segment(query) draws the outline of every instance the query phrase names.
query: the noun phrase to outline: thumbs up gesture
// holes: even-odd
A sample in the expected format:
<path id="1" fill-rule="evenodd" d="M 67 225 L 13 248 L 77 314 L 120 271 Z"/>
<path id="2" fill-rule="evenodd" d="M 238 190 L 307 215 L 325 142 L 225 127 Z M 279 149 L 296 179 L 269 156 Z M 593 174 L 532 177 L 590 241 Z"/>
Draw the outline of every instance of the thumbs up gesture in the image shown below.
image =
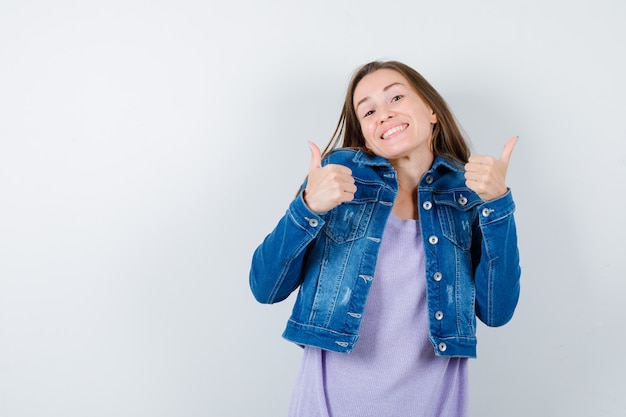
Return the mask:
<path id="1" fill-rule="evenodd" d="M 314 143 L 309 142 L 311 153 L 311 160 L 308 175 L 308 181 L 304 193 L 304 198 L 305 202 L 311 211 L 318 213 L 322 213 L 330 210 L 344 202 L 348 202 L 353 200 L 356 189 L 352 172 L 348 167 L 336 164 L 329 164 L 323 167 L 321 165 L 321 153 L 319 148 Z"/>
<path id="2" fill-rule="evenodd" d="M 514 136 L 507 141 L 499 159 L 490 156 L 478 155 L 471 155 L 465 167 L 465 173 L 466 185 L 472 190 L 477 193 L 482 200 L 486 202 L 497 198 L 505 194 L 507 190 L 505 179 L 509 164 L 510 158 L 518 138 Z"/>

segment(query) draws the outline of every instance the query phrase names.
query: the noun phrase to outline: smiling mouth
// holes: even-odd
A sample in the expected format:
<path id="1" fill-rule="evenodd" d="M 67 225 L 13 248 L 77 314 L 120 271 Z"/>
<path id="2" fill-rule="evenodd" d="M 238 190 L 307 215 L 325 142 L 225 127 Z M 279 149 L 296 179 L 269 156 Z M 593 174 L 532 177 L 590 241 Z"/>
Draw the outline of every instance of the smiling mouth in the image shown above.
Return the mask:
<path id="1" fill-rule="evenodd" d="M 392 135 L 396 133 L 400 132 L 404 130 L 409 126 L 406 125 L 401 125 L 390 129 L 383 133 L 381 139 L 386 139 Z"/>

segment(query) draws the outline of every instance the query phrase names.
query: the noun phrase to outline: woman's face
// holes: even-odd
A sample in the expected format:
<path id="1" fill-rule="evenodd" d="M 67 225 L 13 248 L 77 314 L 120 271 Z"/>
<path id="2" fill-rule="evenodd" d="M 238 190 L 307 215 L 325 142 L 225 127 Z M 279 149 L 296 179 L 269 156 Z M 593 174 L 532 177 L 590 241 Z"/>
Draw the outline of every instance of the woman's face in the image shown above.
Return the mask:
<path id="1" fill-rule="evenodd" d="M 405 77 L 395 70 L 387 69 L 380 69 L 366 76 L 356 86 L 353 98 L 357 117 L 360 123 L 366 146 L 370 151 L 391 161 L 403 158 L 423 157 L 425 153 L 432 158 L 431 144 L 433 124 L 437 122 L 437 117 L 432 110 L 413 89 Z"/>

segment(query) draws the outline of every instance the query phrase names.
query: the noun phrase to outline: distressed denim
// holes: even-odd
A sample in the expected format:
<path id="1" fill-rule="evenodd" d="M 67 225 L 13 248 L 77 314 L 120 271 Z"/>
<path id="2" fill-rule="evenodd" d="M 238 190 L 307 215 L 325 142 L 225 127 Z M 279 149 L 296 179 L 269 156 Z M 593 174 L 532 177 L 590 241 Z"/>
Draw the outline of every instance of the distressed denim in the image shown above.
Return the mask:
<path id="1" fill-rule="evenodd" d="M 253 294 L 260 303 L 273 303 L 285 300 L 295 289 L 299 291 L 283 337 L 295 343 L 340 352 L 350 352 L 356 342 L 369 290 L 373 281 L 378 251 L 386 222 L 391 212 L 398 189 L 396 172 L 386 159 L 351 149 L 338 149 L 322 162 L 345 165 L 351 169 L 357 189 L 353 201 L 344 203 L 325 213 L 317 214 L 309 210 L 303 199 L 303 191 L 295 198 L 276 227 L 253 253 L 249 283 Z M 436 354 L 443 356 L 476 357 L 476 317 L 489 326 L 501 326 L 511 319 L 519 297 L 520 268 L 515 224 L 513 214 L 515 207 L 510 190 L 498 199 L 485 203 L 466 186 L 463 169 L 437 156 L 430 170 L 423 175 L 418 188 L 419 218 L 425 248 L 429 337 Z"/>

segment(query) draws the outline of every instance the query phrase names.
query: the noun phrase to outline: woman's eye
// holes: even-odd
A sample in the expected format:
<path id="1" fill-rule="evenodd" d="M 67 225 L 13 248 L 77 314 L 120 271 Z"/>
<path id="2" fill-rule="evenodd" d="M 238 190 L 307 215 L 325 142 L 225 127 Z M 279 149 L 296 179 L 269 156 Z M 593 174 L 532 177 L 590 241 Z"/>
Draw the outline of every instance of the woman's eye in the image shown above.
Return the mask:
<path id="1" fill-rule="evenodd" d="M 391 101 L 394 102 L 401 100 L 404 97 L 401 95 L 396 95 L 398 96 L 394 96 Z"/>
<path id="2" fill-rule="evenodd" d="M 374 113 L 373 110 L 370 110 L 366 112 L 363 116 L 364 118 L 369 116 Z"/>

